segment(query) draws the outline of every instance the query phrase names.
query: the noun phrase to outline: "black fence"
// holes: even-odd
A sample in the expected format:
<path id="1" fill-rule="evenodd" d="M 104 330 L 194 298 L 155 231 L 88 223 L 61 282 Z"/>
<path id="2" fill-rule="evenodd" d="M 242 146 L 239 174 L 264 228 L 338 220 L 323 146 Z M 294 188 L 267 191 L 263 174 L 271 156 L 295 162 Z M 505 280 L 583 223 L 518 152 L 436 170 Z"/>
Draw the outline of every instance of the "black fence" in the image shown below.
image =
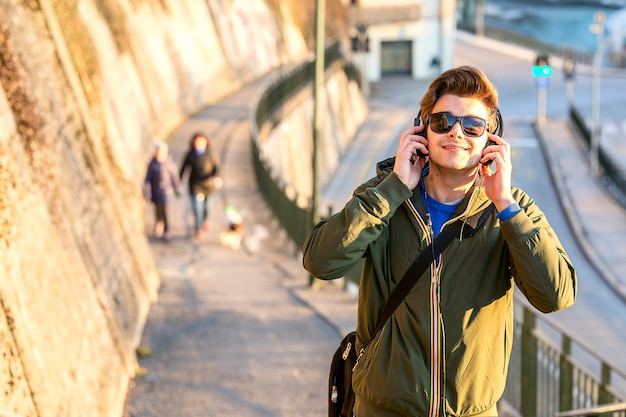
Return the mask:
<path id="1" fill-rule="evenodd" d="M 620 166 L 602 146 L 598 146 L 598 163 L 605 182 L 608 188 L 619 202 L 626 208 L 626 173 L 622 170 Z M 584 143 L 587 151 L 591 152 L 592 136 L 591 130 L 586 124 L 584 119 L 579 112 L 574 106 L 569 106 L 569 116 L 571 124 Z"/>
<path id="2" fill-rule="evenodd" d="M 271 209 L 274 215 L 291 240 L 299 247 L 303 245 L 309 231 L 312 226 L 311 203 L 310 199 L 301 197 L 296 190 L 273 173 L 271 167 L 267 163 L 259 146 L 259 132 L 266 126 L 274 127 L 280 117 L 280 111 L 286 102 L 305 87 L 312 85 L 315 73 L 315 59 L 312 57 L 294 68 L 283 73 L 272 83 L 267 88 L 260 97 L 253 116 L 252 138 L 253 144 L 253 160 L 257 182 L 266 202 Z M 360 82 L 360 76 L 356 67 L 342 56 L 340 42 L 334 41 L 325 50 L 325 67 L 340 64 L 349 79 L 358 83 Z"/>
<path id="3" fill-rule="evenodd" d="M 594 406 L 626 402 L 626 372 L 613 367 L 591 350 L 561 330 L 552 326 L 519 300 L 516 304 L 513 347 L 504 398 L 525 417 L 536 417 L 553 416 L 559 412 L 578 410 Z M 626 417 L 626 408 L 618 412 L 614 411 L 610 414 L 614 417 Z"/>

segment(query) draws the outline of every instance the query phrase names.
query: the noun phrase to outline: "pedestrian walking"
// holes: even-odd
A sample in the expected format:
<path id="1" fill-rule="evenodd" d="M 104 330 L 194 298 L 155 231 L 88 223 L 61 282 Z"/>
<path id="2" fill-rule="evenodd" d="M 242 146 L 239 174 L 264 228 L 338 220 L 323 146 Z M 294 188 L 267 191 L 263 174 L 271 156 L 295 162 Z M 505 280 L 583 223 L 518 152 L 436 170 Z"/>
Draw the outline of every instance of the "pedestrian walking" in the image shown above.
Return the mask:
<path id="1" fill-rule="evenodd" d="M 188 179 L 190 200 L 194 218 L 194 238 L 200 239 L 204 232 L 208 232 L 210 228 L 210 224 L 209 220 L 212 197 L 215 191 L 220 189 L 223 183 L 219 173 L 219 163 L 212 150 L 211 142 L 208 136 L 200 131 L 192 135 L 190 142 L 190 148 L 184 157 L 180 170 L 179 176 L 182 181 L 185 171 L 189 170 L 189 175 Z"/>
<path id="2" fill-rule="evenodd" d="M 163 142 L 158 142 L 155 148 L 155 152 L 148 166 L 146 176 L 144 182 L 144 198 L 153 204 L 155 209 L 155 217 L 154 236 L 168 242 L 170 238 L 167 215 L 167 204 L 173 192 L 176 196 L 180 196 L 180 186 L 178 174 L 175 164 L 170 157 L 168 145 Z"/>
<path id="3" fill-rule="evenodd" d="M 314 276 L 325 280 L 343 277 L 361 258 L 365 258 L 360 283 L 356 345 L 360 354 L 352 375 L 352 386 L 355 392 L 354 417 L 441 416 L 497 416 L 497 403 L 504 391 L 513 338 L 513 296 L 515 285 L 534 307 L 545 314 L 571 306 L 576 299 L 577 277 L 573 265 L 544 214 L 529 195 L 512 185 L 511 145 L 503 138 L 497 89 L 479 69 L 465 66 L 447 70 L 433 81 L 421 100 L 419 113 L 413 126 L 401 134 L 396 156 L 378 163 L 376 176 L 357 188 L 342 210 L 314 227 L 303 246 L 304 266 Z M 434 252 L 441 248 L 428 247 L 441 232 L 459 226 L 455 237 L 432 262 L 379 332 L 374 332 L 378 318 L 391 294 L 418 255 L 427 247 Z"/>

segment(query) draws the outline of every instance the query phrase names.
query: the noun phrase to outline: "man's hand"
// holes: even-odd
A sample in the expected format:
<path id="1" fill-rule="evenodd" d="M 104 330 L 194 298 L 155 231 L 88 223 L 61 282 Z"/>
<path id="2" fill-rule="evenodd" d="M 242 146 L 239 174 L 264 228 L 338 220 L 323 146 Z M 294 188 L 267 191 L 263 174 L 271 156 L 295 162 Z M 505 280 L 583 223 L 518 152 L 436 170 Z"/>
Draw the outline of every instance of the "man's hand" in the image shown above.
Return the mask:
<path id="1" fill-rule="evenodd" d="M 481 165 L 485 192 L 489 198 L 493 201 L 497 211 L 500 212 L 510 205 L 516 202 L 513 197 L 511 192 L 512 180 L 512 164 L 510 154 L 510 144 L 496 135 L 489 134 L 489 139 L 496 143 L 485 148 L 481 162 L 486 163 L 491 161 L 495 162 L 495 171 L 492 171 L 489 165 Z"/>
<path id="2" fill-rule="evenodd" d="M 425 155 L 429 153 L 427 148 L 428 142 L 427 138 L 418 134 L 425 130 L 426 126 L 415 126 L 401 134 L 400 141 L 396 155 L 395 164 L 393 170 L 407 187 L 412 190 L 418 185 L 421 175 L 422 170 L 426 164 L 426 158 L 423 156 L 417 156 L 418 151 Z"/>

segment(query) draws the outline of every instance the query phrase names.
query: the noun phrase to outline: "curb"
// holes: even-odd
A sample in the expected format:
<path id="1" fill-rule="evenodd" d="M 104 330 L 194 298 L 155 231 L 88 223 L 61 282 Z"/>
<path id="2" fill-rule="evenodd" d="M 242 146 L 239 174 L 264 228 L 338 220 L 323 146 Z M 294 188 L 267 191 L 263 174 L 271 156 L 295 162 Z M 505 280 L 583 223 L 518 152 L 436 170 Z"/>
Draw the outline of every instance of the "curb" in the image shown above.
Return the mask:
<path id="1" fill-rule="evenodd" d="M 618 296 L 626 302 L 626 289 L 623 284 L 608 265 L 601 258 L 596 251 L 593 246 L 589 244 L 588 234 L 584 228 L 583 223 L 574 207 L 573 201 L 569 190 L 566 186 L 562 178 L 563 173 L 561 169 L 556 168 L 558 159 L 554 154 L 552 148 L 548 145 L 543 133 L 537 123 L 533 123 L 533 129 L 548 162 L 548 168 L 550 172 L 550 176 L 559 196 L 558 200 L 561 207 L 571 228 L 577 244 L 591 265 L 602 279 L 615 291 Z M 558 121 L 561 123 L 571 132 L 571 126 L 565 121 Z M 573 140 L 578 141 L 574 134 Z"/>

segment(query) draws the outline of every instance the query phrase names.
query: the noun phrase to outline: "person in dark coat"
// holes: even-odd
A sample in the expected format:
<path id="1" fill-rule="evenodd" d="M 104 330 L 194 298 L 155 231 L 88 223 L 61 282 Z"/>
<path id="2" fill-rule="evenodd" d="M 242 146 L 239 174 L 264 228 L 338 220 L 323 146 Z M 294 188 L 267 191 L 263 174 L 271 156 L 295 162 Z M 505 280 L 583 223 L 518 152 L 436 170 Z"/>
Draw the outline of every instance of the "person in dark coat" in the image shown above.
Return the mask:
<path id="1" fill-rule="evenodd" d="M 218 174 L 219 166 L 217 159 L 213 153 L 210 139 L 207 135 L 201 132 L 193 133 L 190 143 L 190 148 L 185 156 L 181 166 L 179 176 L 182 181 L 185 170 L 189 170 L 188 184 L 192 210 L 194 215 L 194 238 L 198 239 L 202 237 L 203 232 L 207 232 L 210 228 L 209 217 L 213 193 L 222 186 L 222 181 Z"/>

